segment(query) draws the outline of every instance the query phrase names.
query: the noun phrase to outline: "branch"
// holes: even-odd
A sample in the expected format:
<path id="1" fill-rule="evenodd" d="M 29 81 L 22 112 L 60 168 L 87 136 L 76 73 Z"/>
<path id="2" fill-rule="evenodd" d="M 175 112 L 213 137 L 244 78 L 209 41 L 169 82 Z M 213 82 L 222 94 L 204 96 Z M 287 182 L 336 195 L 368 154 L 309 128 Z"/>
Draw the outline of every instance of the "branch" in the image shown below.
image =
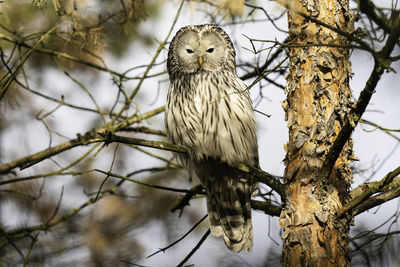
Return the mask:
<path id="1" fill-rule="evenodd" d="M 209 235 L 210 233 L 210 229 L 208 229 L 206 233 L 203 236 L 198 243 L 190 252 L 177 266 L 178 267 L 182 267 L 184 263 L 188 261 L 193 254 L 199 249 L 202 244 L 206 239 Z"/>
<path id="2" fill-rule="evenodd" d="M 21 235 L 25 236 L 34 231 L 48 231 L 53 227 L 67 220 L 71 217 L 77 214 L 85 208 L 96 202 L 96 197 L 93 197 L 78 207 L 73 209 L 66 213 L 62 216 L 57 217 L 53 220 L 42 224 L 24 227 L 19 228 L 5 232 L 5 235 L 9 236 L 13 236 L 15 237 Z M 122 184 L 123 180 L 111 189 L 102 192 L 97 199 L 98 201 L 102 198 L 107 196 L 112 195 L 117 191 Z"/>
<path id="3" fill-rule="evenodd" d="M 139 126 L 137 127 L 129 127 L 121 128 L 120 131 L 131 132 L 137 132 L 149 134 L 155 135 L 166 136 L 166 132 L 164 130 L 160 130 L 154 129 L 147 127 L 143 126 Z"/>
<path id="4" fill-rule="evenodd" d="M 154 148 L 180 153 L 187 154 L 187 149 L 184 147 L 178 145 L 174 145 L 170 143 L 161 141 L 154 141 L 135 138 L 116 135 L 110 132 L 105 135 L 104 136 L 104 141 L 107 143 L 115 142 L 120 143 L 136 145 Z"/>
<path id="5" fill-rule="evenodd" d="M 276 178 L 272 175 L 260 169 L 255 168 L 242 164 L 238 166 L 238 169 L 243 172 L 249 174 L 251 174 L 256 181 L 261 182 L 267 185 L 272 189 L 278 193 L 284 200 L 285 196 L 285 189 L 283 184 Z"/>
<path id="6" fill-rule="evenodd" d="M 93 143 L 104 142 L 107 144 L 114 142 L 149 147 L 164 150 L 180 153 L 187 153 L 187 149 L 181 146 L 171 144 L 171 143 L 160 141 L 154 141 L 135 138 L 116 135 L 110 132 L 106 132 L 98 131 L 101 133 L 89 132 L 84 135 L 63 144 L 49 148 L 40 152 L 28 156 L 2 165 L 0 165 L 0 174 L 4 174 L 8 173 L 13 169 L 17 167 L 26 168 L 42 161 L 62 152 L 77 146 L 86 145 Z M 267 185 L 277 192 L 283 199 L 285 195 L 284 186 L 273 176 L 264 171 L 241 164 L 237 169 L 243 172 L 252 175 L 254 179 Z M 120 176 L 116 174 L 106 173 L 119 178 L 128 180 L 131 178 Z M 193 193 L 187 200 L 187 201 L 194 195 Z M 104 171 L 98 170 L 96 170 L 102 172 Z"/>
<path id="7" fill-rule="evenodd" d="M 400 129 L 389 129 L 381 126 L 373 122 L 363 119 L 361 119 L 360 122 L 366 124 L 370 125 L 376 128 L 374 129 L 378 129 L 384 132 L 398 141 L 400 141 L 400 137 L 398 137 L 394 134 L 391 132 L 400 132 Z M 371 130 L 367 132 L 374 131 L 372 130 Z"/>
<path id="8" fill-rule="evenodd" d="M 106 133 L 109 131 L 116 131 L 123 127 L 136 123 L 160 113 L 164 110 L 164 106 L 140 115 L 135 115 L 117 124 L 109 126 L 95 130 L 89 131 L 82 135 L 78 134 L 78 137 L 62 144 L 48 148 L 39 152 L 4 164 L 0 165 L 0 174 L 5 174 L 9 173 L 13 169 L 19 167 L 22 169 L 29 167 L 55 155 L 75 147 L 80 146 L 91 144 L 91 143 L 104 142 L 106 141 Z M 136 143 L 134 144 L 154 147 L 162 149 L 164 143 L 169 149 L 173 145 L 163 142 L 158 142 L 154 143 L 155 141 L 146 142 L 142 142 L 139 140 L 146 141 L 141 139 L 136 139 Z M 135 141 L 130 140 L 131 144 Z M 128 142 L 126 138 L 124 142 Z"/>
<path id="9" fill-rule="evenodd" d="M 347 213 L 355 209 L 359 211 L 354 214 L 355 216 L 361 212 L 359 205 L 364 207 L 363 211 L 372 207 L 380 204 L 393 198 L 396 192 L 400 193 L 399 179 L 394 180 L 400 173 L 400 166 L 393 171 L 388 173 L 384 178 L 377 182 L 371 183 L 367 185 L 362 185 L 363 189 L 365 187 L 369 188 L 366 190 L 360 190 L 359 188 L 353 189 L 360 193 L 338 211 L 338 217 L 341 217 Z M 383 192 L 383 193 L 373 198 L 369 197 L 379 192 Z M 378 197 L 379 201 L 382 201 L 378 203 L 376 200 L 371 200 Z M 355 194 L 349 193 L 353 196 Z M 375 204 L 372 206 L 370 205 Z M 394 182 L 394 184 L 391 183 Z"/>
<path id="10" fill-rule="evenodd" d="M 267 200 L 263 201 L 255 200 L 251 200 L 251 208 L 256 210 L 260 210 L 269 215 L 274 216 L 280 216 L 281 211 L 281 207 L 272 204 L 271 201 Z M 197 194 L 205 194 L 202 190 L 203 186 L 199 184 L 187 192 L 183 197 L 171 210 L 171 212 L 174 212 L 179 209 L 182 212 L 185 206 L 190 206 L 189 202 L 192 197 Z"/>
<path id="11" fill-rule="evenodd" d="M 255 200 L 251 200 L 251 207 L 256 210 L 260 210 L 267 214 L 268 215 L 279 217 L 282 209 L 281 207 L 274 205 L 269 201 L 263 201 Z"/>
<path id="12" fill-rule="evenodd" d="M 105 175 L 121 179 L 123 181 L 127 181 L 134 182 L 134 183 L 149 187 L 162 190 L 173 192 L 184 193 L 188 193 L 192 190 L 188 189 L 183 189 L 172 187 L 163 186 L 155 184 L 148 183 L 132 178 L 114 173 L 106 171 L 100 170 L 101 169 L 96 169 L 94 170 Z"/>
<path id="13" fill-rule="evenodd" d="M 68 54 L 67 53 L 55 51 L 50 49 L 42 48 L 37 47 L 29 45 L 22 41 L 16 40 L 18 39 L 13 39 L 3 34 L 0 34 L 0 39 L 1 39 L 8 42 L 13 43 L 19 46 L 27 48 L 28 48 L 30 52 L 31 50 L 39 53 L 45 54 L 59 58 L 61 58 L 75 62 L 98 70 L 107 72 L 122 78 L 127 78 L 122 74 L 117 72 L 89 61 L 86 61 Z"/>
<path id="14" fill-rule="evenodd" d="M 182 0 L 182 1 L 177 11 L 172 24 L 164 40 L 160 43 L 154 56 L 152 60 L 147 67 L 143 75 L 143 77 L 139 82 L 129 97 L 129 100 L 132 100 L 135 96 L 140 88 L 143 81 L 146 76 L 154 64 L 156 59 L 161 52 L 165 47 L 166 43 L 167 45 L 168 40 L 171 35 L 175 25 L 180 15 L 185 0 Z"/>
<path id="15" fill-rule="evenodd" d="M 45 38 L 49 36 L 49 34 L 55 30 L 56 26 L 54 26 L 44 34 L 43 34 L 37 42 L 25 53 L 20 61 L 20 63 L 17 67 L 14 72 L 10 72 L 9 74 L 10 76 L 5 79 L 6 80 L 1 82 L 0 93 L 0 102 L 3 97 L 10 86 L 12 81 L 14 80 L 17 75 L 24 65 L 26 61 L 37 47 Z M 8 73 L 7 73 L 3 76 L 2 80 L 6 77 Z"/>
<path id="16" fill-rule="evenodd" d="M 384 20 L 383 18 L 378 16 L 375 11 L 377 9 L 373 2 L 372 2 L 369 0 L 360 0 L 362 1 L 358 1 L 359 5 L 359 10 L 365 14 L 366 14 L 368 18 L 375 22 L 379 27 L 379 28 L 383 29 L 386 33 L 390 33 L 391 32 L 391 28 L 387 23 L 387 19 L 385 18 Z"/>
<path id="17" fill-rule="evenodd" d="M 86 145 L 93 143 L 104 141 L 105 139 L 101 137 L 86 138 L 82 138 L 78 137 L 78 138 L 72 140 L 68 142 L 55 146 L 49 148 L 34 154 L 6 163 L 0 166 L 0 174 L 5 174 L 9 173 L 13 169 L 19 167 L 22 169 L 29 167 L 46 159 L 77 146 Z"/>
<path id="18" fill-rule="evenodd" d="M 185 0 L 182 0 L 182 1 L 176 13 L 174 20 L 166 37 L 159 45 L 156 52 L 151 61 L 147 66 L 142 77 L 127 99 L 125 103 L 118 113 L 113 119 L 112 122 L 113 122 L 120 117 L 124 111 L 128 109 L 133 99 L 136 95 L 141 87 L 142 84 L 145 78 L 155 63 L 156 59 L 157 59 L 161 52 L 165 47 L 175 25 L 178 19 L 183 6 Z"/>
<path id="19" fill-rule="evenodd" d="M 400 196 L 400 179 L 395 179 L 394 183 L 392 184 L 396 184 L 396 187 L 376 196 L 372 197 L 363 203 L 356 207 L 353 211 L 353 216 L 355 216 L 365 211 L 377 206 L 390 200 L 396 198 Z"/>
<path id="20" fill-rule="evenodd" d="M 271 64 L 284 50 L 282 46 L 280 46 L 267 60 L 264 64 L 264 65 L 259 68 L 256 68 L 254 71 L 247 73 L 240 77 L 240 79 L 244 80 L 263 75 L 264 72 Z M 282 42 L 284 43 L 288 42 L 288 38 L 287 38 Z"/>
<path id="21" fill-rule="evenodd" d="M 149 258 L 161 252 L 165 252 L 168 249 L 176 244 L 182 240 L 187 236 L 202 222 L 206 219 L 208 215 L 207 214 L 202 218 L 187 232 L 181 237 L 180 238 L 169 245 L 163 248 L 161 248 L 157 251 L 153 253 L 146 257 L 147 258 Z"/>
<path id="22" fill-rule="evenodd" d="M 109 134 L 97 133 L 88 133 L 84 135 L 63 144 L 48 148 L 40 152 L 27 156 L 5 164 L 0 165 L 0 174 L 5 174 L 10 172 L 13 168 L 19 167 L 22 169 L 29 167 L 53 156 L 60 153 L 75 147 L 80 146 L 101 142 L 109 143 L 114 142 L 150 147 L 165 150 L 181 153 L 187 153 L 186 148 L 161 141 L 154 141 L 122 136 L 115 135 L 110 133 Z"/>
<path id="23" fill-rule="evenodd" d="M 175 212 L 177 210 L 181 210 L 180 214 L 182 213 L 185 206 L 189 206 L 190 205 L 189 202 L 191 198 L 197 194 L 204 194 L 203 190 L 202 192 L 203 186 L 200 184 L 199 184 L 194 187 L 182 197 L 182 198 L 171 210 L 171 212 Z"/>
<path id="24" fill-rule="evenodd" d="M 345 118 L 345 122 L 342 128 L 326 156 L 323 166 L 324 176 L 329 177 L 335 163 L 345 144 L 348 140 L 353 130 L 357 125 L 360 119 L 365 111 L 367 106 L 384 71 L 390 68 L 390 62 L 388 60 L 400 36 L 400 31 L 398 30 L 400 26 L 400 15 L 396 19 L 395 25 L 392 29 L 392 31 L 388 38 L 386 43 L 382 50 L 376 54 L 374 68 L 364 88 L 360 94 L 359 98 L 356 104 Z"/>

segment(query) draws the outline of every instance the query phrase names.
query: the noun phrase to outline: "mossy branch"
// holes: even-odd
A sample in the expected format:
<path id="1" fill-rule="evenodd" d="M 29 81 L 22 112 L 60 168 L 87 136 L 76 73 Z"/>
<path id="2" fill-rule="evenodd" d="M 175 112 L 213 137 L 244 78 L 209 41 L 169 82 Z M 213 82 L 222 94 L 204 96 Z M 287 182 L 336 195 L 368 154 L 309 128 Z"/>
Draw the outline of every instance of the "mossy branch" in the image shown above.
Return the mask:
<path id="1" fill-rule="evenodd" d="M 361 210 L 365 211 L 367 209 L 374 207 L 375 203 L 377 205 L 389 200 L 396 196 L 396 193 L 400 194 L 400 178 L 395 179 L 400 173 L 400 166 L 393 171 L 388 173 L 384 178 L 379 181 L 370 183 L 367 185 L 361 185 L 362 189 L 358 188 L 352 190 L 358 193 L 357 195 L 353 196 L 353 199 L 344 206 L 338 211 L 338 217 L 341 217 L 349 212 L 353 211 L 353 215 L 360 214 Z M 383 193 L 379 195 L 372 198 L 371 196 L 379 192 Z M 358 208 L 362 205 L 363 208 Z M 350 193 L 351 196 L 355 194 Z"/>

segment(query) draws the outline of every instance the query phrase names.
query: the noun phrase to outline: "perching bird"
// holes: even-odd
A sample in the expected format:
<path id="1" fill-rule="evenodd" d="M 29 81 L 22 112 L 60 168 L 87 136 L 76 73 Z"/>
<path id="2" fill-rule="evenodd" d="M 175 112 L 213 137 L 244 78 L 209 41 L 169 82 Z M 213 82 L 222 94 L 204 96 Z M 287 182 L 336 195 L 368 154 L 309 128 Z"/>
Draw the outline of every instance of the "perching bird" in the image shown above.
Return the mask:
<path id="1" fill-rule="evenodd" d="M 172 143 L 186 147 L 189 152 L 189 156 L 181 159 L 190 173 L 198 177 L 206 191 L 206 200 L 211 233 L 215 236 L 223 236 L 226 246 L 235 252 L 252 249 L 253 238 L 250 200 L 255 184 L 250 177 L 237 170 L 236 166 L 241 163 L 254 167 L 258 167 L 258 150 L 253 106 L 249 93 L 244 82 L 236 75 L 235 50 L 229 37 L 220 27 L 210 24 L 187 26 L 180 29 L 172 40 L 169 49 L 167 65 L 170 81 L 165 114 L 167 136 Z"/>

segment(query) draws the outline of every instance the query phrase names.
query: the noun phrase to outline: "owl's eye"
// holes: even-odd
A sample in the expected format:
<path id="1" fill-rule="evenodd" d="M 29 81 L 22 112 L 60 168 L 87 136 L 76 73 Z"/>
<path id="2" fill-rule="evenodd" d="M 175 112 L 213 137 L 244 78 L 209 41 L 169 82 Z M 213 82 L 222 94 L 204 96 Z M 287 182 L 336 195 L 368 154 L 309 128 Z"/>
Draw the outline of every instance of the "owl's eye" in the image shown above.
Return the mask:
<path id="1" fill-rule="evenodd" d="M 208 53 L 212 53 L 214 50 L 214 48 L 210 48 L 205 51 Z"/>
<path id="2" fill-rule="evenodd" d="M 186 49 L 187 53 L 192 54 L 190 53 L 194 53 L 195 52 L 191 49 Z"/>

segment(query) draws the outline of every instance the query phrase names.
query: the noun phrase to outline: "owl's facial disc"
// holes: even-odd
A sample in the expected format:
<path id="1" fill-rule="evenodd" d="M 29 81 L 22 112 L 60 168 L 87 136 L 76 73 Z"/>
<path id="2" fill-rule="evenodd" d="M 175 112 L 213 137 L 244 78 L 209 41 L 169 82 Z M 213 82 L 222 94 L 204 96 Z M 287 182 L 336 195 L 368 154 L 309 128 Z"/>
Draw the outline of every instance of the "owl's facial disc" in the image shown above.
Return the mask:
<path id="1" fill-rule="evenodd" d="M 177 57 L 181 69 L 188 73 L 193 73 L 200 70 L 213 71 L 220 69 L 226 61 L 226 52 L 224 48 L 224 40 L 212 32 L 198 33 L 194 31 L 189 31 L 183 35 L 180 41 L 180 45 L 178 46 Z"/>

